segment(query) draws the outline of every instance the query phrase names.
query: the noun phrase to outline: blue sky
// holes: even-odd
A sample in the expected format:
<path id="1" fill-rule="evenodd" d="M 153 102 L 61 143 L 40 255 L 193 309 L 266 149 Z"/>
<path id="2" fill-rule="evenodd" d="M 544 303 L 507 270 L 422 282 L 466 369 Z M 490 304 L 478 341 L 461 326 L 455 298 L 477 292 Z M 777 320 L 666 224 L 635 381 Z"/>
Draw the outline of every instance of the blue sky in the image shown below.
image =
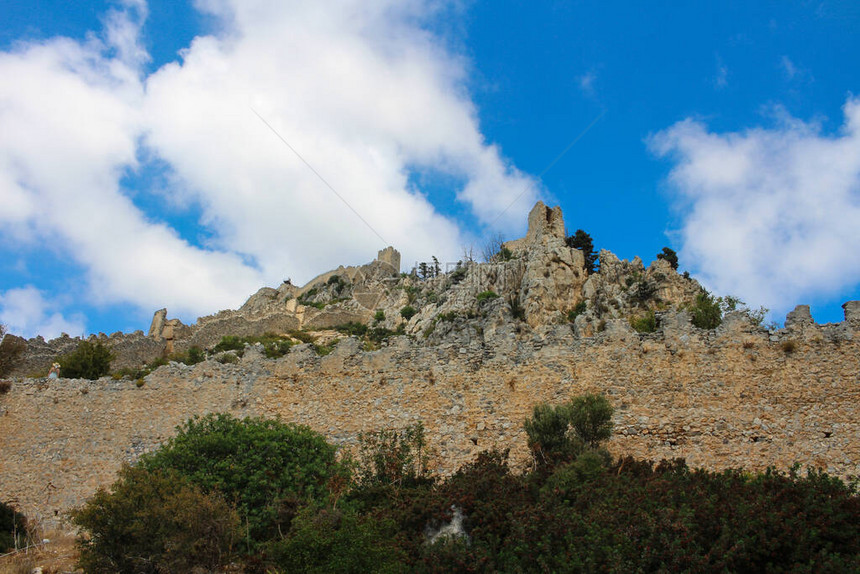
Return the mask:
<path id="1" fill-rule="evenodd" d="M 810 304 L 818 322 L 840 321 L 843 301 L 860 298 L 860 102 L 856 56 L 860 51 L 860 6 L 851 2 L 726 2 L 704 9 L 700 3 L 573 2 L 336 0 L 316 2 L 244 0 L 77 2 L 2 0 L 0 8 L 0 318 L 16 334 L 47 336 L 146 329 L 156 308 L 191 323 L 197 316 L 237 307 L 258 288 L 290 277 L 299 284 L 339 264 L 362 264 L 388 243 L 403 252 L 404 268 L 433 255 L 452 262 L 498 233 L 509 239 L 523 234 L 527 213 L 537 198 L 562 207 L 569 230 L 588 230 L 597 246 L 649 263 L 664 245 L 679 251 L 681 264 L 716 294 L 732 294 L 771 309 L 777 322 L 798 303 Z M 282 137 L 368 222 L 365 226 L 278 137 Z"/>

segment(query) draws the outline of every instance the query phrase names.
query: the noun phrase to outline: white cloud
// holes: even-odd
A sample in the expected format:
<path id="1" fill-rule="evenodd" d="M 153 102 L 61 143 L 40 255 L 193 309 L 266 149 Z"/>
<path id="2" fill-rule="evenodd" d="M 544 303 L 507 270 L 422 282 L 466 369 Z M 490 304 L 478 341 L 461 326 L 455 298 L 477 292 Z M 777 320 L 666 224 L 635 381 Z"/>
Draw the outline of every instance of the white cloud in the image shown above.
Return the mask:
<path id="1" fill-rule="evenodd" d="M 819 126 L 785 116 L 780 124 L 770 129 L 755 128 L 740 133 L 714 134 L 700 122 L 689 119 L 679 123 L 649 139 L 650 148 L 660 156 L 670 156 L 676 163 L 668 178 L 683 214 L 681 260 L 695 270 L 712 290 L 741 296 L 751 304 L 767 306 L 780 313 L 813 296 L 831 296 L 860 283 L 860 166 L 860 100 L 849 98 L 844 107 L 845 122 L 838 136 L 823 135 Z"/>
<path id="2" fill-rule="evenodd" d="M 131 302 L 147 310 L 167 305 L 172 313 L 201 314 L 238 305 L 261 285 L 277 283 L 287 275 L 301 281 L 338 264 L 368 262 L 383 245 L 376 233 L 403 252 L 404 261 L 457 258 L 466 239 L 455 222 L 439 214 L 430 198 L 409 184 L 412 169 L 437 171 L 464 183 L 457 196 L 483 224 L 519 231 L 539 191 L 531 178 L 518 171 L 480 132 L 475 109 L 463 85 L 468 65 L 422 26 L 439 6 L 433 0 L 342 0 L 324 3 L 221 0 L 200 0 L 195 4 L 219 21 L 217 36 L 197 37 L 183 53 L 183 62 L 166 65 L 147 78 L 142 71 L 148 57 L 139 34 L 148 8 L 143 0 L 127 0 L 106 15 L 104 34 L 81 42 L 60 38 L 0 53 L 0 78 L 16 78 L 0 82 L 0 222 L 6 235 L 59 244 L 87 270 L 94 302 Z M 163 209 L 198 204 L 210 243 L 204 250 L 181 239 L 180 231 L 146 217 L 130 200 L 119 183 L 126 169 L 145 169 L 136 159 L 151 152 L 166 163 L 176 184 Z M 371 232 L 322 182 L 269 131 L 252 110 L 259 112 L 373 227 Z M 496 221 L 505 208 L 520 195 L 517 205 Z"/>
<path id="3" fill-rule="evenodd" d="M 728 68 L 719 55 L 716 55 L 716 74 L 713 81 L 715 88 L 720 89 L 726 88 L 728 84 Z"/>
<path id="4" fill-rule="evenodd" d="M 121 192 L 118 182 L 125 166 L 136 166 L 137 140 L 143 127 L 139 110 L 145 97 L 136 69 L 122 61 L 104 56 L 117 47 L 92 38 L 83 45 L 66 39 L 58 39 L 26 46 L 15 52 L 0 54 L 0 78 L 15 78 L 15 82 L 0 82 L 0 169 L 0 201 L 13 205 L 15 209 L 0 212 L 4 232 L 29 241 L 58 245 L 87 268 L 93 301 L 130 301 L 150 310 L 169 303 L 184 312 L 242 302 L 235 289 L 251 291 L 259 285 L 260 275 L 234 255 L 201 251 L 182 241 L 172 229 L 149 222 Z M 110 28 L 106 37 L 127 39 L 128 31 L 113 33 Z M 115 13 L 108 21 L 117 26 L 121 19 Z M 122 45 L 119 54 L 128 56 L 129 44 Z"/>
<path id="5" fill-rule="evenodd" d="M 810 71 L 799 66 L 787 56 L 783 55 L 780 60 L 779 66 L 786 80 L 790 81 L 798 81 L 806 83 L 812 82 L 814 79 Z"/>
<path id="6" fill-rule="evenodd" d="M 585 95 L 590 96 L 594 96 L 595 92 L 595 87 L 594 85 L 597 78 L 596 74 L 592 70 L 582 75 L 577 78 L 580 88 Z"/>
<path id="7" fill-rule="evenodd" d="M 26 337 L 31 337 L 39 334 L 48 339 L 54 338 L 64 333 L 74 336 L 84 333 L 84 322 L 82 317 L 76 315 L 70 319 L 65 317 L 59 312 L 54 304 L 48 301 L 38 289 L 32 286 L 7 290 L 5 293 L 0 293 L 0 322 L 6 326 L 8 333 Z"/>

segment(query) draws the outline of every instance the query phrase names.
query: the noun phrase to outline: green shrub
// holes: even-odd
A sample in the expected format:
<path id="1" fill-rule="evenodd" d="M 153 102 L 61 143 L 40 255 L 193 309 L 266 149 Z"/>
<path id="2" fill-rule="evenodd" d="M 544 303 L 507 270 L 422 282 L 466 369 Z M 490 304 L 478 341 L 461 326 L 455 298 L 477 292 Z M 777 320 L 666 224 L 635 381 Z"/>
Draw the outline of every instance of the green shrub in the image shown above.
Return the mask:
<path id="1" fill-rule="evenodd" d="M 334 341 L 326 345 L 318 344 L 312 345 L 315 352 L 320 356 L 327 356 L 333 351 L 337 341 Z"/>
<path id="2" fill-rule="evenodd" d="M 61 367 L 61 376 L 65 378 L 83 378 L 94 380 L 110 373 L 110 364 L 114 357 L 107 347 L 100 342 L 92 343 L 85 340 L 80 342 L 76 350 L 60 357 L 58 361 Z"/>
<path id="3" fill-rule="evenodd" d="M 316 339 L 316 337 L 310 333 L 303 331 L 293 330 L 288 333 L 291 338 L 298 340 L 302 343 L 307 344 L 312 344 Z"/>
<path id="4" fill-rule="evenodd" d="M 109 491 L 101 488 L 81 507 L 71 512 L 72 521 L 87 534 L 78 538 L 79 565 L 87 572 L 108 574 L 118 572 L 148 573 L 206 571 L 220 570 L 230 562 L 233 542 L 240 537 L 239 520 L 235 511 L 215 492 L 207 493 L 173 471 L 150 470 L 125 466 L 119 472 L 119 477 Z"/>
<path id="5" fill-rule="evenodd" d="M 227 351 L 234 351 L 243 350 L 245 346 L 245 340 L 241 337 L 233 335 L 226 335 L 221 338 L 221 341 L 212 348 L 212 353 L 219 353 Z"/>
<path id="6" fill-rule="evenodd" d="M 336 447 L 328 443 L 323 436 L 307 427 L 261 418 L 236 419 L 225 413 L 193 418 L 180 428 L 178 434 L 155 453 L 142 457 L 140 465 L 151 470 L 174 471 L 208 492 L 218 491 L 237 509 L 249 536 L 251 546 L 279 537 L 279 532 L 287 532 L 297 505 L 313 500 L 326 501 L 329 481 L 346 472 L 335 459 Z"/>
<path id="7" fill-rule="evenodd" d="M 401 316 L 407 321 L 417 314 L 417 310 L 412 306 L 408 305 L 408 306 L 403 307 L 400 311 Z"/>
<path id="8" fill-rule="evenodd" d="M 657 259 L 661 259 L 665 260 L 669 263 L 673 270 L 678 270 L 679 264 L 677 253 L 669 247 L 663 247 L 662 252 L 657 254 Z"/>
<path id="9" fill-rule="evenodd" d="M 574 459 L 582 450 L 584 446 L 581 440 L 570 431 L 570 414 L 568 405 L 553 406 L 546 404 L 538 404 L 533 408 L 532 417 L 525 419 L 524 428 L 528 438 L 528 446 L 536 464 L 553 466 L 558 463 Z"/>
<path id="10" fill-rule="evenodd" d="M 492 290 L 488 290 L 477 294 L 476 298 L 479 303 L 485 301 L 494 299 L 500 296 Z"/>
<path id="11" fill-rule="evenodd" d="M 571 310 L 568 312 L 567 317 L 568 322 L 572 323 L 575 321 L 576 317 L 586 312 L 587 308 L 587 302 L 584 300 L 582 300 Z"/>
<path id="12" fill-rule="evenodd" d="M 391 520 L 379 520 L 368 514 L 362 515 L 353 509 L 323 508 L 306 507 L 296 516 L 292 530 L 285 539 L 269 545 L 266 550 L 271 562 L 284 572 L 320 573 L 341 572 L 405 573 L 410 571 L 406 564 L 407 556 L 397 545 L 397 525 Z"/>
<path id="13" fill-rule="evenodd" d="M 196 346 L 192 346 L 186 354 L 185 360 L 185 364 L 190 365 L 194 365 L 204 361 L 206 357 L 205 352 L 201 348 Z"/>
<path id="14" fill-rule="evenodd" d="M 631 317 L 629 321 L 634 330 L 640 333 L 652 333 L 656 331 L 657 326 L 655 312 L 651 311 L 642 316 L 636 317 Z"/>
<path id="15" fill-rule="evenodd" d="M 423 424 L 419 422 L 399 430 L 389 429 L 359 434 L 358 470 L 357 477 L 362 486 L 400 486 L 412 484 L 427 477 L 428 451 Z"/>
<path id="16" fill-rule="evenodd" d="M 465 267 L 461 266 L 459 261 L 457 267 L 449 273 L 449 277 L 453 285 L 461 282 L 465 278 L 467 271 Z"/>
<path id="17" fill-rule="evenodd" d="M 353 321 L 342 325 L 336 326 L 335 330 L 350 336 L 363 337 L 367 334 L 368 329 L 367 325 Z"/>
<path id="18" fill-rule="evenodd" d="M 525 308 L 521 304 L 519 296 L 516 294 L 512 294 L 509 299 L 509 306 L 511 311 L 512 317 L 516 320 L 525 320 Z"/>
<path id="19" fill-rule="evenodd" d="M 0 554 L 13 549 L 24 547 L 26 544 L 28 529 L 28 523 L 25 516 L 6 503 L 0 502 Z"/>
<path id="20" fill-rule="evenodd" d="M 719 326 L 722 321 L 722 312 L 720 307 L 719 300 L 714 298 L 708 291 L 703 291 L 697 295 L 695 302 L 690 309 L 692 324 L 697 327 L 703 329 L 713 329 Z"/>
<path id="21" fill-rule="evenodd" d="M 571 426 L 579 439 L 592 448 L 596 448 L 601 442 L 610 438 L 613 425 L 611 419 L 613 412 L 613 408 L 604 396 L 595 394 L 588 394 L 573 398 L 568 405 L 568 414 Z"/>
<path id="22" fill-rule="evenodd" d="M 377 322 L 381 322 L 385 320 L 385 314 L 383 310 L 379 309 L 374 315 L 373 319 Z"/>
<path id="23" fill-rule="evenodd" d="M 612 427 L 611 417 L 614 409 L 602 395 L 589 394 L 575 397 L 566 404 L 555 406 L 540 403 L 534 407 L 532 417 L 526 419 L 524 426 L 528 439 L 528 445 L 536 463 L 550 466 L 575 459 L 583 450 L 586 445 L 593 449 L 598 447 L 599 443 L 610 438 Z"/>
<path id="24" fill-rule="evenodd" d="M 573 235 L 566 238 L 566 243 L 568 247 L 577 249 L 583 252 L 584 259 L 585 273 L 592 274 L 597 271 L 597 265 L 598 255 L 595 251 L 591 236 L 583 230 L 579 229 Z"/>
<path id="25" fill-rule="evenodd" d="M 218 357 L 217 361 L 222 364 L 235 364 L 239 362 L 240 358 L 235 353 L 231 352 L 226 352 Z"/>

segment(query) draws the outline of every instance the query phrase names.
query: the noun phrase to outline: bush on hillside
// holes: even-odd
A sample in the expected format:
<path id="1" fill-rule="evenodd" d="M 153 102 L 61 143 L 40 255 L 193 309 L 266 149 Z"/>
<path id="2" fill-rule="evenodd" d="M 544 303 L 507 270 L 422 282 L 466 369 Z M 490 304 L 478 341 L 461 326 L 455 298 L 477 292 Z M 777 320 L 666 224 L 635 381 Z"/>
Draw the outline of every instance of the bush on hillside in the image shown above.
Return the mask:
<path id="1" fill-rule="evenodd" d="M 614 411 L 604 396 L 591 394 L 576 397 L 566 404 L 554 406 L 540 403 L 534 407 L 532 416 L 523 423 L 529 441 L 528 445 L 536 464 L 553 466 L 559 463 L 574 460 L 587 447 L 594 449 L 610 437 L 612 426 L 611 417 Z"/>
<path id="2" fill-rule="evenodd" d="M 201 487 L 204 492 L 220 492 L 238 511 L 253 545 L 272 539 L 287 531 L 297 506 L 312 500 L 325 500 L 329 492 L 329 482 L 344 474 L 345 470 L 335 459 L 336 447 L 328 443 L 323 436 L 307 427 L 283 423 L 277 420 L 254 418 L 236 419 L 225 413 L 193 418 L 180 428 L 178 433 L 156 452 L 142 457 L 140 464 L 146 469 L 172 471 Z"/>
<path id="3" fill-rule="evenodd" d="M 698 294 L 694 303 L 689 310 L 691 314 L 692 325 L 702 329 L 714 329 L 720 325 L 722 321 L 722 311 L 720 307 L 719 300 L 706 291 L 703 291 Z"/>
<path id="4" fill-rule="evenodd" d="M 427 477 L 428 451 L 423 424 L 419 422 L 401 429 L 387 429 L 359 434 L 358 472 L 356 477 L 363 486 L 392 486 L 399 487 L 420 481 Z"/>
<path id="5" fill-rule="evenodd" d="M 656 257 L 659 259 L 665 260 L 669 263 L 673 270 L 677 270 L 679 266 L 679 262 L 677 254 L 674 250 L 668 247 L 663 247 L 661 253 L 658 253 Z"/>
<path id="6" fill-rule="evenodd" d="M 401 316 L 408 322 L 413 316 L 417 314 L 417 310 L 409 305 L 402 308 L 400 312 Z"/>
<path id="7" fill-rule="evenodd" d="M 150 470 L 125 466 L 109 491 L 101 488 L 81 507 L 71 512 L 72 521 L 87 534 L 77 539 L 80 552 L 79 564 L 86 572 L 110 574 L 117 572 L 145 573 L 215 571 L 229 563 L 234 542 L 240 538 L 239 516 L 216 492 L 204 493 L 202 489 L 173 471 Z"/>
<path id="8" fill-rule="evenodd" d="M 629 321 L 634 330 L 640 333 L 651 333 L 655 332 L 657 327 L 656 316 L 654 311 L 650 311 L 639 317 L 631 317 Z"/>
<path id="9" fill-rule="evenodd" d="M 95 380 L 102 376 L 107 375 L 110 371 L 110 364 L 114 357 L 110 350 L 100 342 L 93 343 L 85 340 L 80 342 L 76 350 L 68 354 L 61 356 L 58 360 L 61 370 L 61 376 L 65 378 L 82 378 Z"/>
<path id="10" fill-rule="evenodd" d="M 592 274 L 597 271 L 598 255 L 594 248 L 593 241 L 590 235 L 582 229 L 578 229 L 575 234 L 566 238 L 566 246 L 577 249 L 583 252 L 585 269 L 588 274 Z"/>
<path id="11" fill-rule="evenodd" d="M 26 545 L 28 529 L 28 522 L 24 515 L 8 504 L 0 502 L 0 554 L 13 549 L 22 547 Z"/>

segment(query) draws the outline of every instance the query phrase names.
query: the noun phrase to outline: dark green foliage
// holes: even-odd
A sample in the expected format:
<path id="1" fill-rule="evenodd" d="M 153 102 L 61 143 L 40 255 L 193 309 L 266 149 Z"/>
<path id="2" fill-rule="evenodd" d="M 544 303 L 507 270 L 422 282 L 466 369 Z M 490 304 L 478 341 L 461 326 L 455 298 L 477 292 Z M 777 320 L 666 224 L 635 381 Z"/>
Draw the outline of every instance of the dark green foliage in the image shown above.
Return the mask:
<path id="1" fill-rule="evenodd" d="M 423 424 L 419 422 L 399 430 L 389 429 L 359 434 L 358 472 L 357 477 L 362 485 L 385 486 L 400 486 L 413 484 L 424 479 L 427 473 L 428 452 Z"/>
<path id="2" fill-rule="evenodd" d="M 381 322 L 385 320 L 385 314 L 383 310 L 379 309 L 380 310 L 377 310 L 373 318 L 375 322 Z"/>
<path id="3" fill-rule="evenodd" d="M 350 322 L 343 325 L 336 326 L 335 329 L 344 334 L 357 337 L 364 340 L 373 345 L 377 345 L 389 338 L 398 334 L 402 333 L 402 331 L 393 331 L 384 327 L 372 327 L 356 322 Z M 321 349 L 326 350 L 326 348 L 321 346 L 317 346 L 317 352 Z M 333 346 L 327 350 L 329 351 L 333 350 Z M 329 354 L 325 351 L 323 354 Z"/>
<path id="4" fill-rule="evenodd" d="M 579 228 L 573 235 L 566 238 L 566 243 L 568 247 L 577 249 L 583 252 L 586 272 L 589 274 L 595 273 L 597 269 L 597 262 L 598 256 L 594 249 L 592 237 L 583 230 Z"/>
<path id="5" fill-rule="evenodd" d="M 390 573 L 409 572 L 406 553 L 396 543 L 397 525 L 391 520 L 380 520 L 369 514 L 363 515 L 352 509 L 323 508 L 307 507 L 296 516 L 289 536 L 268 546 L 269 559 L 284 572 L 318 573 L 323 574 L 333 572 L 356 573 L 372 572 L 377 573 Z"/>
<path id="6" fill-rule="evenodd" d="M 643 315 L 638 317 L 630 317 L 630 323 L 634 330 L 640 333 L 651 333 L 655 332 L 657 327 L 656 316 L 652 310 Z"/>
<path id="7" fill-rule="evenodd" d="M 663 247 L 662 252 L 657 254 L 657 259 L 662 259 L 667 261 L 671 266 L 673 270 L 678 270 L 679 264 L 677 253 L 669 247 Z"/>
<path id="8" fill-rule="evenodd" d="M 222 337 L 219 343 L 212 348 L 212 353 L 218 353 L 227 351 L 244 350 L 245 342 L 242 337 L 231 335 L 227 335 Z"/>
<path id="9" fill-rule="evenodd" d="M 567 320 L 572 323 L 575 321 L 576 317 L 583 313 L 585 313 L 587 309 L 587 303 L 585 300 L 581 300 L 572 310 L 570 310 L 567 315 Z"/>
<path id="10" fill-rule="evenodd" d="M 860 500 L 855 489 L 820 471 L 754 474 L 732 470 L 718 473 L 689 469 L 682 460 L 654 464 L 629 458 L 613 461 L 606 451 L 594 447 L 609 436 L 612 410 L 605 398 L 587 394 L 559 407 L 544 407 L 538 434 L 548 437 L 546 449 L 567 454 L 554 465 L 541 465 L 521 475 L 510 472 L 506 453 L 485 452 L 446 480 L 428 478 L 422 458 L 427 455 L 421 427 L 364 434 L 362 457 L 353 487 L 347 490 L 347 477 L 330 458 L 321 466 L 336 472 L 315 473 L 319 452 L 289 438 L 257 435 L 252 428 L 213 436 L 194 447 L 195 469 L 165 482 L 142 475 L 107 512 L 95 506 L 91 517 L 110 535 L 92 540 L 119 554 L 116 560 L 86 571 L 154 572 L 135 569 L 145 555 L 163 571 L 190 571 L 194 565 L 215 571 L 232 561 L 231 571 L 268 572 L 852 572 L 860 570 Z M 197 552 L 213 557 L 212 535 L 197 525 L 182 533 L 178 525 L 199 523 L 183 517 L 203 514 L 199 524 L 230 524 L 235 537 L 235 514 L 226 523 L 212 518 L 225 515 L 202 510 L 220 501 L 205 494 L 218 491 L 235 502 L 239 514 L 241 558 L 225 549 L 217 561 L 189 560 Z M 456 515 L 462 517 L 462 535 L 429 545 L 427 538 Z M 273 507 L 277 511 L 263 538 L 255 538 L 253 510 Z M 286 452 L 307 462 L 285 482 L 280 482 Z M 199 474 L 202 489 L 194 489 L 186 480 Z M 161 502 L 190 487 L 173 505 Z M 226 440 L 252 433 L 255 440 Z M 251 500 L 246 492 L 260 494 Z"/>
<path id="11" fill-rule="evenodd" d="M 109 373 L 110 369 L 110 364 L 114 357 L 107 347 L 100 342 L 93 343 L 85 340 L 80 342 L 76 350 L 59 358 L 58 361 L 61 367 L 61 376 L 65 378 L 83 378 L 94 380 Z"/>
<path id="12" fill-rule="evenodd" d="M 496 259 L 499 261 L 509 261 L 513 258 L 513 254 L 511 250 L 506 246 L 502 246 L 497 255 Z"/>
<path id="13" fill-rule="evenodd" d="M 189 572 L 196 567 L 211 572 L 229 563 L 232 545 L 239 535 L 239 520 L 234 510 L 216 493 L 207 494 L 184 478 L 172 472 L 153 471 L 125 466 L 119 473 L 119 477 L 109 492 L 101 488 L 80 508 L 71 512 L 72 522 L 89 535 L 79 538 L 80 565 L 87 572 L 108 574 L 117 572 L 134 573 Z"/>
<path id="14" fill-rule="evenodd" d="M 517 320 L 525 320 L 525 308 L 521 304 L 519 296 L 516 293 L 510 296 L 509 301 L 508 301 L 511 312 L 513 318 Z"/>
<path id="15" fill-rule="evenodd" d="M 200 348 L 196 346 L 192 346 L 187 352 L 186 357 L 185 364 L 194 365 L 199 363 L 205 360 L 205 352 Z"/>
<path id="16" fill-rule="evenodd" d="M 417 314 L 417 310 L 411 306 L 406 306 L 401 309 L 400 313 L 403 318 L 408 322 L 413 316 Z"/>
<path id="17" fill-rule="evenodd" d="M 641 279 L 635 283 L 631 293 L 631 297 L 634 302 L 639 305 L 642 306 L 653 299 L 656 292 L 656 285 L 649 280 Z"/>
<path id="18" fill-rule="evenodd" d="M 237 509 L 248 531 L 252 543 L 271 539 L 289 528 L 291 514 L 284 510 L 299 501 L 325 500 L 328 482 L 344 470 L 335 460 L 336 449 L 319 434 L 306 427 L 259 418 L 236 419 L 225 414 L 196 417 L 180 427 L 177 435 L 158 451 L 142 458 L 141 465 L 148 469 L 172 470 L 209 492 L 220 491 Z"/>
<path id="19" fill-rule="evenodd" d="M 0 502 L 0 554 L 4 553 L 9 550 L 22 547 L 26 545 L 28 526 L 27 520 L 25 516 L 6 503 Z"/>
<path id="20" fill-rule="evenodd" d="M 0 325 L 0 377 L 6 376 L 17 363 L 27 346 L 26 340 L 20 337 L 6 334 L 5 326 Z"/>
<path id="21" fill-rule="evenodd" d="M 449 277 L 453 285 L 461 282 L 465 277 L 467 272 L 465 267 L 458 261 L 456 268 L 449 273 Z"/>
<path id="22" fill-rule="evenodd" d="M 349 283 L 344 278 L 339 275 L 333 275 L 326 282 L 327 286 L 333 287 L 333 292 L 337 293 L 343 290 Z"/>
<path id="23" fill-rule="evenodd" d="M 692 324 L 697 327 L 703 329 L 713 329 L 719 326 L 722 321 L 722 314 L 719 301 L 706 291 L 703 291 L 697 295 L 695 302 L 689 310 L 691 314 Z"/>
<path id="24" fill-rule="evenodd" d="M 289 336 L 305 344 L 310 344 L 315 341 L 315 337 L 310 333 L 303 331 L 294 330 L 289 332 Z"/>
<path id="25" fill-rule="evenodd" d="M 345 324 L 336 326 L 335 329 L 339 332 L 349 336 L 364 337 L 368 331 L 367 325 L 357 322 L 352 321 Z"/>
<path id="26" fill-rule="evenodd" d="M 479 303 L 485 301 L 497 298 L 500 296 L 492 290 L 488 290 L 477 294 L 476 298 Z"/>
<path id="27" fill-rule="evenodd" d="M 528 446 L 536 463 L 540 465 L 552 465 L 575 458 L 582 451 L 584 444 L 571 432 L 569 406 L 565 405 L 553 406 L 545 404 L 538 404 L 533 409 L 532 417 L 525 419 L 524 428 L 528 437 Z"/>
<path id="28" fill-rule="evenodd" d="M 592 448 L 596 448 L 600 442 L 609 439 L 613 427 L 611 419 L 614 410 L 608 401 L 604 396 L 595 394 L 588 394 L 575 397 L 568 405 L 568 414 L 572 428 L 579 439 Z"/>
<path id="29" fill-rule="evenodd" d="M 227 351 L 237 351 L 237 356 L 242 356 L 246 345 L 251 346 L 258 344 L 263 345 L 265 356 L 272 359 L 280 358 L 288 353 L 293 343 L 290 336 L 268 332 L 259 336 L 224 336 L 218 344 L 212 348 L 211 353 L 217 353 Z M 304 342 L 309 342 L 304 340 L 306 337 L 310 342 L 314 339 L 309 335 L 300 337 L 295 335 L 298 332 L 291 332 L 292 338 L 298 338 Z M 189 359 L 194 348 L 191 348 L 188 353 Z M 186 361 L 180 361 L 189 364 L 193 364 Z"/>
<path id="30" fill-rule="evenodd" d="M 235 364 L 239 362 L 240 358 L 235 353 L 231 352 L 226 352 L 215 359 L 222 364 Z"/>
<path id="31" fill-rule="evenodd" d="M 590 394 L 576 397 L 566 404 L 555 406 L 540 403 L 534 407 L 532 416 L 524 421 L 524 429 L 528 437 L 530 450 L 537 465 L 553 466 L 563 462 L 574 460 L 586 446 L 593 449 L 598 447 L 599 443 L 609 438 L 612 427 L 611 417 L 614 410 L 604 396 Z"/>

